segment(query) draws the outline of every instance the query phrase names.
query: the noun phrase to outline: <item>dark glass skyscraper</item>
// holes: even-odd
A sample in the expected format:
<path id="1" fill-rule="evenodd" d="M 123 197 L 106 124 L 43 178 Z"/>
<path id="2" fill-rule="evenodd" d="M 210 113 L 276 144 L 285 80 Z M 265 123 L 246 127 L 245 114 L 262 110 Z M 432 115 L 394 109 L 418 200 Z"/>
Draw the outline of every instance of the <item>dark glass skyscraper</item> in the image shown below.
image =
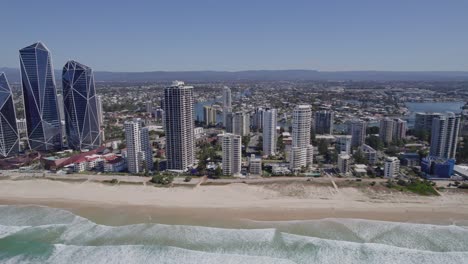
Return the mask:
<path id="1" fill-rule="evenodd" d="M 0 73 L 0 156 L 1 158 L 14 155 L 19 152 L 19 136 L 17 128 L 15 110 L 12 92 L 6 77 L 4 73 Z"/>
<path id="2" fill-rule="evenodd" d="M 60 150 L 62 147 L 62 132 L 57 100 L 57 96 L 55 80 L 50 52 L 44 44 L 39 42 L 20 50 L 20 62 L 21 78 L 23 94 L 29 146 L 32 150 L 45 151 Z"/>
<path id="3" fill-rule="evenodd" d="M 93 73 L 91 68 L 75 61 L 68 61 L 63 69 L 62 80 L 64 106 L 67 140 L 70 148 L 79 150 L 84 149 L 93 149 L 99 147 L 102 142 L 102 135 L 100 131 L 101 126 Z"/>

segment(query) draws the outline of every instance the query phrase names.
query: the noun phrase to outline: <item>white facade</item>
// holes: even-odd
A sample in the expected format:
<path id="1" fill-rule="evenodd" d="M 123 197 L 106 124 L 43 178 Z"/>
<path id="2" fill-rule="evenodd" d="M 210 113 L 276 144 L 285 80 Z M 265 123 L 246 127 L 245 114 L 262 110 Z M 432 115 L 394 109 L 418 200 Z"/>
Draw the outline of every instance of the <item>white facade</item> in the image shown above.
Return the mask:
<path id="1" fill-rule="evenodd" d="M 152 148 L 150 142 L 149 136 L 149 132 L 148 128 L 142 128 L 142 120 L 138 118 L 132 121 L 128 121 L 124 123 L 127 148 L 127 161 L 128 171 L 131 173 L 139 173 L 145 170 L 149 171 L 153 170 L 153 163 Z M 146 164 L 146 167 L 143 167 L 143 164 Z"/>
<path id="2" fill-rule="evenodd" d="M 434 118 L 432 122 L 431 143 L 430 151 L 430 155 L 433 156 L 446 159 L 454 159 L 455 157 L 459 132 L 460 128 L 460 115 L 456 115 L 452 112 L 449 112 L 444 115 Z"/>
<path id="3" fill-rule="evenodd" d="M 97 112 L 98 117 L 100 125 L 104 125 L 103 110 L 102 103 L 102 99 L 100 95 L 98 95 L 96 96 Z"/>
<path id="4" fill-rule="evenodd" d="M 262 124 L 263 130 L 263 155 L 267 156 L 274 155 L 276 154 L 277 144 L 277 133 L 276 129 L 277 123 L 277 110 L 275 109 L 268 109 L 263 112 L 263 126 Z"/>
<path id="5" fill-rule="evenodd" d="M 340 174 L 347 175 L 349 174 L 350 168 L 350 155 L 345 153 L 346 152 L 342 152 L 339 156 L 338 154 L 338 169 L 340 173 Z"/>
<path id="6" fill-rule="evenodd" d="M 221 139 L 222 151 L 222 165 L 223 175 L 234 176 L 240 176 L 241 172 L 242 159 L 241 155 L 242 155 L 241 151 L 242 143 L 241 136 L 233 134 L 220 134 L 219 137 Z"/>
<path id="7" fill-rule="evenodd" d="M 298 171 L 303 168 L 307 168 L 312 165 L 313 153 L 313 148 L 310 144 L 311 122 L 312 114 L 310 105 L 297 105 L 293 111 L 292 119 L 292 143 L 290 159 L 290 169 L 293 171 Z"/>
<path id="8" fill-rule="evenodd" d="M 64 102 L 63 95 L 61 94 L 57 94 L 57 104 L 60 116 L 60 119 L 61 121 L 65 121 L 64 104 Z"/>
<path id="9" fill-rule="evenodd" d="M 204 124 L 208 126 L 212 125 L 216 125 L 216 109 L 210 106 L 204 106 L 203 109 Z"/>
<path id="10" fill-rule="evenodd" d="M 257 158 L 253 153 L 249 159 L 249 174 L 252 175 L 262 175 L 262 163 L 261 158 Z"/>
<path id="11" fill-rule="evenodd" d="M 400 163 L 399 159 L 396 157 L 387 157 L 385 161 L 384 170 L 384 177 L 387 178 L 393 178 L 397 177 L 399 173 Z"/>
<path id="12" fill-rule="evenodd" d="M 165 88 L 164 95 L 165 95 L 164 104 L 164 113 L 166 136 L 166 153 L 168 164 L 168 169 L 175 170 L 186 170 L 195 163 L 194 146 L 194 123 L 193 118 L 194 114 L 193 101 L 193 86 L 185 86 L 184 82 L 178 81 L 174 81 L 170 87 Z"/>
<path id="13" fill-rule="evenodd" d="M 224 88 L 223 86 L 223 107 L 226 108 L 232 108 L 232 104 L 231 89 L 229 87 L 225 86 Z"/>
<path id="14" fill-rule="evenodd" d="M 131 173 L 140 173 L 140 163 L 141 141 L 140 137 L 141 123 L 136 120 L 132 121 L 128 121 L 124 123 L 127 149 L 127 161 L 128 171 Z"/>

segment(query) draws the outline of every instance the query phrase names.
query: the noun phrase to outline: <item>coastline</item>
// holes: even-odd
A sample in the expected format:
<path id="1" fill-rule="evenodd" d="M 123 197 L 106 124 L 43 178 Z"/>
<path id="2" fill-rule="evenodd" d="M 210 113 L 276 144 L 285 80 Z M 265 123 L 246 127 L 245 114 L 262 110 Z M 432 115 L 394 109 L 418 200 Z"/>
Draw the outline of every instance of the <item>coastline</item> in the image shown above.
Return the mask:
<path id="1" fill-rule="evenodd" d="M 311 184 L 291 183 L 256 185 L 242 184 L 238 183 L 218 186 L 212 185 L 193 188 L 184 187 L 158 188 L 153 186 L 133 185 L 113 185 L 91 182 L 76 183 L 35 179 L 29 180 L 0 180 L 0 205 L 37 205 L 65 209 L 100 224 L 109 225 L 122 225 L 144 223 L 156 223 L 178 225 L 192 225 L 239 228 L 254 225 L 255 221 L 282 221 L 313 220 L 327 218 L 353 218 L 385 221 L 468 226 L 468 194 L 444 192 L 441 197 L 426 197 L 397 193 L 378 193 L 365 189 L 350 187 L 335 190 L 330 187 Z"/>

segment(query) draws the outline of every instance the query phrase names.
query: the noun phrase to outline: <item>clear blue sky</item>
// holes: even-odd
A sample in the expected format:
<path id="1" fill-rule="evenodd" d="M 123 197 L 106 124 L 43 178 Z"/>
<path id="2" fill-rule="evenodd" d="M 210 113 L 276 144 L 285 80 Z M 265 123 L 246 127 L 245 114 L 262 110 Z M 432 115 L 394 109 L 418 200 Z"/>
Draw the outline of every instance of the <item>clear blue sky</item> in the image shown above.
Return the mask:
<path id="1" fill-rule="evenodd" d="M 231 70 L 276 69 L 361 70 L 468 70 L 468 0 L 339 0 L 305 1 L 248 0 L 132 1 L 128 0 L 28 1 L 5 0 L 1 5 L 2 32 L 0 55 L 0 66 L 18 67 L 18 50 L 41 39 L 51 50 L 55 68 L 61 68 L 68 59 L 74 59 L 97 70 L 119 71 L 184 70 Z"/>

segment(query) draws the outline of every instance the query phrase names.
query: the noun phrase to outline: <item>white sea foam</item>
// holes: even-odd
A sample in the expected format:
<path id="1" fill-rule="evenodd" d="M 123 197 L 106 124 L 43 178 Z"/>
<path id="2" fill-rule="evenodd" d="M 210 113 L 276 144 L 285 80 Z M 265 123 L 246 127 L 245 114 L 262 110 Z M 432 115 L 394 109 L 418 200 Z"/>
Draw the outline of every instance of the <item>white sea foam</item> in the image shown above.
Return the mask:
<path id="1" fill-rule="evenodd" d="M 112 227 L 98 224 L 63 210 L 41 207 L 10 207 L 0 207 L 0 250 L 0 263 L 154 263 L 325 263 L 445 263 L 468 263 L 468 231 L 465 227 L 401 223 L 352 219 L 330 219 L 306 221 L 261 222 L 252 222 L 248 225 L 252 229 L 232 229 L 192 226 L 153 224 L 142 224 Z M 36 215 L 43 219 L 35 219 Z"/>

